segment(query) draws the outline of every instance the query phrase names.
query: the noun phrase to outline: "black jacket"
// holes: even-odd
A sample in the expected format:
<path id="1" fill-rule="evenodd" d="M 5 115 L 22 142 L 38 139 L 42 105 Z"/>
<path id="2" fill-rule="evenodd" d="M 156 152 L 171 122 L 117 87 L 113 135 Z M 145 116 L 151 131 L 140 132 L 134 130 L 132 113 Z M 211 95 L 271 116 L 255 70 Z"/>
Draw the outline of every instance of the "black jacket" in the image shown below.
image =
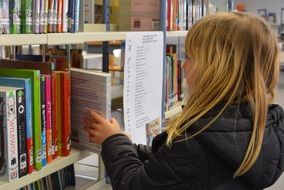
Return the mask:
<path id="1" fill-rule="evenodd" d="M 167 147 L 165 143 L 167 136 L 165 132 L 160 134 L 153 140 L 152 147 L 140 145 L 133 145 L 127 137 L 123 135 L 114 135 L 105 140 L 102 146 L 102 156 L 114 190 L 155 190 L 159 189 L 164 190 L 182 190 L 186 189 L 193 190 L 203 190 L 207 189 L 214 190 L 257 190 L 262 189 L 271 185 L 277 180 L 283 171 L 284 163 L 284 113 L 282 108 L 277 105 L 273 105 L 269 106 L 267 121 L 261 153 L 253 167 L 245 175 L 233 179 L 233 175 L 240 164 L 246 151 L 252 127 L 252 114 L 247 104 L 239 106 L 229 106 L 213 125 L 196 137 L 192 139 L 178 143 L 174 143 L 171 148 Z M 202 127 L 212 119 L 218 109 L 216 108 L 211 111 L 198 121 L 196 127 Z M 184 134 L 189 135 L 190 131 Z"/>

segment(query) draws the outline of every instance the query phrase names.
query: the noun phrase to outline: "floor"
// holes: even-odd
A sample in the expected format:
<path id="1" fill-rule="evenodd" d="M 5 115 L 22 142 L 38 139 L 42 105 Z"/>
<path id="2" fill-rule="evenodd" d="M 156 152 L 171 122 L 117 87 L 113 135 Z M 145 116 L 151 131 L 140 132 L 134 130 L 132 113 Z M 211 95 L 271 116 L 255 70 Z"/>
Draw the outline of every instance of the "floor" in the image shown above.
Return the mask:
<path id="1" fill-rule="evenodd" d="M 98 167 L 97 169 L 98 163 L 98 158 L 96 154 L 94 154 L 90 156 L 83 160 L 82 160 L 76 164 L 75 165 L 77 180 L 77 186 L 74 188 L 69 188 L 75 190 L 81 189 L 94 190 L 111 190 L 111 186 L 109 185 L 105 185 L 105 183 L 103 182 L 99 184 L 94 187 L 88 187 L 92 184 L 93 184 L 98 175 Z M 284 106 L 284 72 L 282 72 L 281 75 L 279 83 L 277 92 L 277 96 L 275 100 L 275 103 L 280 104 L 283 108 Z M 283 190 L 284 184 L 284 175 L 282 175 L 276 183 L 271 187 L 266 189 L 267 190 Z"/>

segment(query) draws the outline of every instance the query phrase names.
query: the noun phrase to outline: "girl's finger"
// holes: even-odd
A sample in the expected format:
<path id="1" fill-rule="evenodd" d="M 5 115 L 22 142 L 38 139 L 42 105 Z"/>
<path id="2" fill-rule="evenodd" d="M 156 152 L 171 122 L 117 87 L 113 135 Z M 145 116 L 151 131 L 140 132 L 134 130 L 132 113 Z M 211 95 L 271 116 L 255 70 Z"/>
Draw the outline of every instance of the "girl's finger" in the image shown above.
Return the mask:
<path id="1" fill-rule="evenodd" d="M 94 121 L 97 123 L 107 124 L 106 123 L 106 119 L 102 116 L 96 112 L 91 110 L 90 109 L 89 113 Z"/>

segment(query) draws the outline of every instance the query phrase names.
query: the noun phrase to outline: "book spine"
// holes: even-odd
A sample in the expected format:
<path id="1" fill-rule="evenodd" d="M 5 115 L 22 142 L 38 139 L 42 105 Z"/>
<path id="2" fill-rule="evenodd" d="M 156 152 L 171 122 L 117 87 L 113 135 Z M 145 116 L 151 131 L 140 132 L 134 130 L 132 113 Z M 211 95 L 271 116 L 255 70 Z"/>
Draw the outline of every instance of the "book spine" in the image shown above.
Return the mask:
<path id="1" fill-rule="evenodd" d="M 74 6 L 76 2 L 74 1 L 76 0 L 69 0 L 68 16 L 68 32 L 73 33 L 74 31 L 73 32 L 74 24 Z"/>
<path id="2" fill-rule="evenodd" d="M 21 32 L 21 15 L 21 0 L 10 0 L 9 7 L 10 5 L 10 33 L 13 34 L 20 34 Z"/>
<path id="3" fill-rule="evenodd" d="M 45 0 L 40 0 L 40 5 L 39 20 L 39 33 L 42 33 L 40 34 L 44 33 L 44 25 L 45 15 L 44 17 L 45 11 Z"/>
<path id="4" fill-rule="evenodd" d="M 47 161 L 49 164 L 52 160 L 52 102 L 51 104 L 52 98 L 51 94 L 52 92 L 51 79 L 51 75 L 46 75 L 46 140 L 47 146 L 46 144 L 47 150 Z"/>
<path id="5" fill-rule="evenodd" d="M 33 134 L 33 129 L 32 110 L 32 100 L 31 87 L 30 80 L 25 87 L 25 95 L 27 100 L 26 101 L 26 123 L 26 135 L 27 153 L 27 160 L 28 172 L 29 174 L 33 172 Z"/>
<path id="6" fill-rule="evenodd" d="M 53 25 L 54 21 L 53 16 L 54 12 L 53 14 L 54 0 L 48 0 L 49 4 L 48 2 L 48 32 L 51 33 L 53 32 Z"/>
<path id="7" fill-rule="evenodd" d="M 41 75 L 41 108 L 41 121 L 42 119 L 41 126 L 41 131 L 42 149 L 42 165 L 43 167 L 46 166 L 46 88 L 45 75 Z"/>
<path id="8" fill-rule="evenodd" d="M 16 91 L 16 100 L 17 100 L 16 104 L 17 110 L 17 116 L 18 136 L 18 150 L 19 170 L 19 179 L 27 174 L 27 155 L 26 136 L 26 127 L 25 108 L 26 108 L 25 103 L 25 95 L 24 90 L 19 89 L 19 90 Z"/>
<path id="9" fill-rule="evenodd" d="M 58 0 L 54 0 L 53 9 L 53 28 L 52 32 L 56 33 L 57 31 L 58 20 L 57 16 L 58 10 Z"/>
<path id="10" fill-rule="evenodd" d="M 1 24 L 1 34 L 8 34 L 10 33 L 10 29 L 9 12 L 9 0 L 1 0 L 0 8 L 1 18 L 0 16 L 1 22 L 0 22 Z"/>
<path id="11" fill-rule="evenodd" d="M 61 33 L 62 31 L 62 20 L 63 6 L 63 0 L 58 0 L 57 16 L 57 32 Z"/>
<path id="12" fill-rule="evenodd" d="M 33 33 L 38 34 L 39 34 L 40 30 L 40 0 L 33 0 Z"/>
<path id="13" fill-rule="evenodd" d="M 57 139 L 58 155 L 61 155 L 62 140 L 61 136 L 62 126 L 62 111 L 61 106 L 62 108 L 61 101 L 61 89 L 63 86 L 61 87 L 61 76 L 60 72 L 55 72 L 56 88 L 56 117 L 57 115 L 56 121 L 57 135 Z"/>
<path id="14" fill-rule="evenodd" d="M 32 0 L 22 0 L 21 3 L 21 33 L 25 34 L 29 34 L 32 33 Z"/>
<path id="15" fill-rule="evenodd" d="M 43 33 L 47 33 L 48 31 L 48 16 L 49 4 L 49 0 L 44 0 L 44 13 L 43 18 L 44 16 L 43 29 Z"/>
<path id="16" fill-rule="evenodd" d="M 10 182 L 18 178 L 18 154 L 17 135 L 16 102 L 16 96 L 15 91 L 8 91 L 4 93 L 4 96 L 0 95 L 1 104 L 1 108 L 3 105 L 1 116 L 2 114 L 3 124 L 3 130 L 4 142 L 6 145 L 0 149 L 4 148 L 4 153 L 5 157 L 4 164 L 4 178 Z M 1 171 L 0 176 L 3 176 L 3 173 Z"/>
<path id="17" fill-rule="evenodd" d="M 69 0 L 63 0 L 63 8 L 62 23 L 62 32 L 67 32 L 68 30 L 68 10 Z"/>
<path id="18" fill-rule="evenodd" d="M 58 155 L 58 148 L 57 143 L 58 145 L 57 132 L 57 105 L 56 101 L 57 97 L 57 93 L 56 76 L 54 72 L 52 75 L 52 139 L 53 137 L 52 146 L 53 146 L 52 149 L 53 159 L 56 159 Z"/>
<path id="19" fill-rule="evenodd" d="M 71 123 L 70 125 L 70 89 L 71 91 L 70 84 L 70 72 L 66 71 L 61 73 L 61 92 L 62 90 L 61 97 L 61 108 L 62 108 L 61 112 L 62 118 L 61 116 L 62 121 L 61 128 L 61 156 L 68 156 L 70 153 L 71 142 L 70 137 L 71 130 L 70 127 Z"/>
<path id="20" fill-rule="evenodd" d="M 74 15 L 74 19 L 73 17 L 74 23 L 74 25 L 73 32 L 78 32 L 79 30 L 79 22 L 80 6 L 80 0 L 75 0 Z"/>

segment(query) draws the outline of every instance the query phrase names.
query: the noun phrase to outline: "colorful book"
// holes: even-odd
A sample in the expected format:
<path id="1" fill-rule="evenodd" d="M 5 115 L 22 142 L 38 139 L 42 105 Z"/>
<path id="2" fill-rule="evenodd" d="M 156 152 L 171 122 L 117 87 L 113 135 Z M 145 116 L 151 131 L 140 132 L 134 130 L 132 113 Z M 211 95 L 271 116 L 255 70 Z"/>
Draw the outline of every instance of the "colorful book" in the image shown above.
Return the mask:
<path id="1" fill-rule="evenodd" d="M 46 77 L 46 146 L 47 162 L 49 163 L 53 160 L 52 157 L 52 82 L 51 75 L 45 75 Z"/>
<path id="2" fill-rule="evenodd" d="M 28 173 L 32 173 L 33 171 L 33 129 L 32 110 L 32 101 L 31 80 L 28 78 L 20 78 L 4 77 L 0 77 L 0 86 L 11 86 L 15 87 L 24 88 L 25 92 L 25 105 L 26 125 L 26 136 L 27 156 L 27 161 Z"/>
<path id="3" fill-rule="evenodd" d="M 0 7 L 0 11 L 1 15 L 0 19 L 1 27 L 1 32 L 0 34 L 9 34 L 10 32 L 9 11 L 9 0 L 1 0 Z"/>
<path id="4" fill-rule="evenodd" d="M 56 92 L 56 111 L 55 109 L 56 117 L 56 122 L 57 140 L 57 147 L 58 155 L 61 155 L 61 147 L 62 143 L 61 140 L 62 122 L 62 112 L 61 105 L 62 107 L 61 100 L 62 99 L 61 96 L 62 96 L 61 93 L 62 93 L 61 88 L 61 72 L 56 71 L 54 72 L 55 74 Z"/>
<path id="5" fill-rule="evenodd" d="M 21 0 L 10 0 L 10 5 L 9 3 L 10 9 L 10 27 L 10 33 L 13 34 L 20 34 L 21 32 Z"/>
<path id="6" fill-rule="evenodd" d="M 1 86 L 0 89 L 0 132 L 1 144 L 0 167 L 0 179 L 11 182 L 18 178 L 18 155 L 17 132 L 17 124 L 16 101 L 16 89 Z"/>
<path id="7" fill-rule="evenodd" d="M 52 75 L 52 109 L 52 151 L 53 159 L 56 159 L 58 155 L 58 145 L 57 147 L 58 142 L 57 135 L 57 100 L 57 89 L 56 76 L 55 71 Z"/>
<path id="8" fill-rule="evenodd" d="M 40 170 L 42 166 L 42 158 L 41 152 L 42 154 L 41 145 L 41 116 L 40 91 L 40 73 L 38 70 L 22 69 L 11 69 L 1 68 L 0 71 L 0 76 L 7 77 L 12 77 L 29 78 L 31 79 L 32 87 L 32 105 L 33 111 L 32 109 L 33 117 L 33 139 L 34 163 L 34 167 L 36 170 Z"/>
<path id="9" fill-rule="evenodd" d="M 40 0 L 33 0 L 33 33 L 38 34 L 40 31 Z"/>
<path id="10" fill-rule="evenodd" d="M 32 8 L 32 0 L 21 0 L 21 33 L 25 34 L 29 34 L 32 33 L 32 13 L 33 15 Z"/>
<path id="11" fill-rule="evenodd" d="M 46 124 L 46 80 L 45 75 L 41 75 L 40 77 L 41 93 L 40 92 L 41 100 L 41 121 L 42 119 L 41 126 L 41 130 L 42 148 L 42 167 L 46 166 L 47 161 L 46 158 Z"/>

